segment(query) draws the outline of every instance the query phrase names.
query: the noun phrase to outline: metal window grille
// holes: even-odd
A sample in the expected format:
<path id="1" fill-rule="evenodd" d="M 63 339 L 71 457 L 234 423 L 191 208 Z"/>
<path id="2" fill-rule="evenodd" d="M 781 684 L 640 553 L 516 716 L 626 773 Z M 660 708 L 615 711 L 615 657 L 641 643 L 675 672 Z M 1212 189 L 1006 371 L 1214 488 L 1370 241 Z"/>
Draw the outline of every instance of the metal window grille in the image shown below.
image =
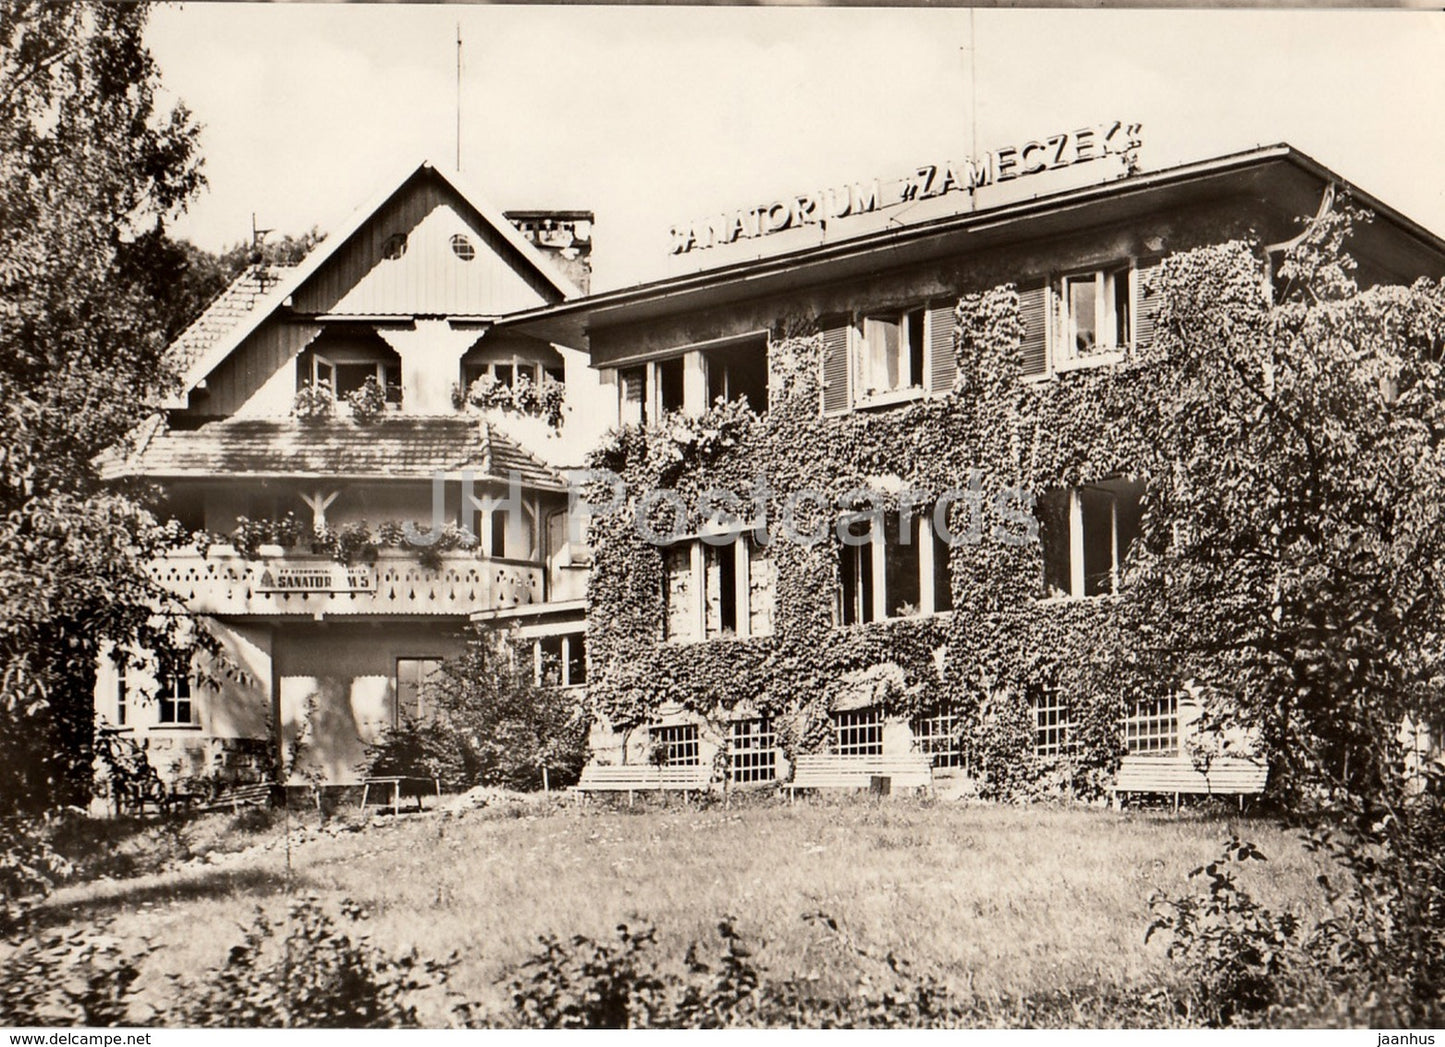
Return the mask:
<path id="1" fill-rule="evenodd" d="M 1125 721 L 1125 740 L 1128 753 L 1152 753 L 1169 754 L 1178 752 L 1178 714 L 1177 695 L 1162 698 L 1141 700 L 1136 703 L 1133 713 Z"/>
<path id="2" fill-rule="evenodd" d="M 766 718 L 732 721 L 730 745 L 731 781 L 738 784 L 771 781 L 777 777 L 776 754 L 776 738 L 772 722 Z"/>
<path id="3" fill-rule="evenodd" d="M 957 712 L 951 709 L 940 709 L 932 714 L 915 719 L 912 727 L 916 745 L 919 751 L 931 756 L 933 767 L 960 767 L 965 765 L 960 727 L 961 718 Z"/>
<path id="4" fill-rule="evenodd" d="M 1074 751 L 1073 728 L 1068 700 L 1058 687 L 1042 687 L 1035 690 L 1033 698 L 1035 726 L 1034 753 L 1041 757 L 1055 757 Z"/>
<path id="5" fill-rule="evenodd" d="M 835 751 L 840 755 L 882 755 L 882 719 L 877 708 L 852 711 L 836 712 L 832 714 L 835 731 Z"/>
<path id="6" fill-rule="evenodd" d="M 650 733 L 653 744 L 665 746 L 665 766 L 696 766 L 700 763 L 699 742 L 699 730 L 696 724 L 652 727 Z"/>

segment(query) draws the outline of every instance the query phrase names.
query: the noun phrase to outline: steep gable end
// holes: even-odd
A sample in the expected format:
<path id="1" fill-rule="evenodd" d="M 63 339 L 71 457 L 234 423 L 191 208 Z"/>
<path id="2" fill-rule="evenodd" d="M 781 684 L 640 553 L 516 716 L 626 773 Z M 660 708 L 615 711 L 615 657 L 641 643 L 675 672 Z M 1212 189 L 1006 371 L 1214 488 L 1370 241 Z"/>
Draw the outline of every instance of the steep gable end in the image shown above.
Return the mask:
<path id="1" fill-rule="evenodd" d="M 292 310 L 302 315 L 371 316 L 497 316 L 554 302 L 563 298 L 554 281 L 522 250 L 434 169 L 422 168 L 346 240 L 332 256 L 293 293 Z"/>

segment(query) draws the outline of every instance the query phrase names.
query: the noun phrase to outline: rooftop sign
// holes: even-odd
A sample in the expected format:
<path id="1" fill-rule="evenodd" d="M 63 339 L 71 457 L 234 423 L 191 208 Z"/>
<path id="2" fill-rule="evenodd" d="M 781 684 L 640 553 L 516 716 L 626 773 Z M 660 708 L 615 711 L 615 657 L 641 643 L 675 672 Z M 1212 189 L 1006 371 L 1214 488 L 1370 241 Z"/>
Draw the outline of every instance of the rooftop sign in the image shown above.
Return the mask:
<path id="1" fill-rule="evenodd" d="M 671 227 L 671 253 L 676 255 L 866 213 L 955 192 L 973 192 L 979 188 L 1116 155 L 1131 164 L 1141 141 L 1141 125 L 1113 121 L 993 150 L 980 158 L 921 166 L 907 175 L 887 181 L 876 179 L 797 195 Z"/>

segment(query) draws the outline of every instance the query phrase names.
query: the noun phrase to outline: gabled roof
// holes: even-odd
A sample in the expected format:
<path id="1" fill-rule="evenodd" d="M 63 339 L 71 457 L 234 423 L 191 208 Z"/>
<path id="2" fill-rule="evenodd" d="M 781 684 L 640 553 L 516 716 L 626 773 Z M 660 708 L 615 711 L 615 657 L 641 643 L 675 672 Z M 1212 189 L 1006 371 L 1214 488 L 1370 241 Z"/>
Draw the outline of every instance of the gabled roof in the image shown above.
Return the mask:
<path id="1" fill-rule="evenodd" d="M 476 417 L 397 417 L 362 426 L 348 419 L 308 422 L 293 419 L 231 419 L 206 424 L 195 430 L 157 431 L 136 442 L 129 454 L 100 462 L 103 478 L 135 477 L 156 480 L 191 478 L 214 480 L 233 478 L 319 479 L 344 481 L 361 479 L 430 480 L 438 473 L 453 477 L 468 471 L 475 479 L 507 483 L 514 471 L 524 488 L 562 490 L 567 486 L 561 475 L 513 441 Z"/>
<path id="2" fill-rule="evenodd" d="M 385 189 L 353 211 L 349 217 L 325 237 L 300 264 L 288 270 L 274 288 L 268 288 L 262 307 L 252 309 L 225 333 L 217 336 L 193 356 L 180 373 L 181 382 L 178 394 L 166 403 L 167 407 L 186 407 L 186 395 L 345 246 L 380 209 L 401 192 L 414 177 L 425 172 L 431 172 L 460 197 L 504 241 L 519 254 L 528 267 L 562 298 L 577 297 L 580 293 L 577 288 L 548 265 L 541 253 L 494 207 L 457 173 L 428 161 L 409 166 L 400 177 L 389 180 Z"/>
<path id="3" fill-rule="evenodd" d="M 176 374 L 184 373 L 222 338 L 245 322 L 252 313 L 269 310 L 272 305 L 281 301 L 276 291 L 291 266 L 256 265 L 248 268 L 216 296 L 197 318 L 166 349 L 166 361 Z"/>

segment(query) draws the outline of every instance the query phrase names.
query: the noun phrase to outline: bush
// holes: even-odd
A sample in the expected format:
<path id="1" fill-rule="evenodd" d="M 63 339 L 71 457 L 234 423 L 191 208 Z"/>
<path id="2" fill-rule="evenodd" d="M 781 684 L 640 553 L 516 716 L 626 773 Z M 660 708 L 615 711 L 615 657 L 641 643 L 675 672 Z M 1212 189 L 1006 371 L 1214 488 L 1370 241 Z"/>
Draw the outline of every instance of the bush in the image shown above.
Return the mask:
<path id="1" fill-rule="evenodd" d="M 341 928 L 323 911 L 315 894 L 290 903 L 285 936 L 260 910 L 241 943 L 232 948 L 225 964 L 206 982 L 179 984 L 176 997 L 184 1002 L 163 1016 L 168 1024 L 215 1027 L 400 1028 L 420 1027 L 413 994 L 444 981 L 455 958 L 440 962 L 420 960 L 415 949 L 393 957 L 371 944 L 366 934 Z M 369 913 L 349 899 L 340 908 L 350 927 L 356 929 Z"/>
<path id="2" fill-rule="evenodd" d="M 361 387 L 347 394 L 345 398 L 351 409 L 353 418 L 360 424 L 369 424 L 383 417 L 387 410 L 386 390 L 374 376 L 366 379 Z"/>
<path id="3" fill-rule="evenodd" d="M 68 933 L 51 932 L 24 939 L 0 959 L 0 1024 L 15 1026 L 109 1026 L 137 1024 L 128 1009 L 142 959 L 152 950 L 148 941 L 123 940 L 108 933 L 108 920 L 93 928 L 76 929 Z"/>
<path id="4" fill-rule="evenodd" d="M 47 829 L 43 823 L 22 819 L 0 819 L 0 876 L 0 936 L 9 934 L 21 927 L 32 903 L 50 892 L 57 880 L 69 874 L 72 868 L 69 861 L 54 850 L 49 841 Z"/>
<path id="5" fill-rule="evenodd" d="M 1146 933 L 1146 940 L 1161 930 L 1170 934 L 1169 956 L 1182 964 L 1193 993 L 1191 1003 L 1196 1017 L 1211 1026 L 1223 1026 L 1268 1010 L 1286 998 L 1286 988 L 1299 957 L 1295 938 L 1300 924 L 1294 913 L 1277 914 L 1259 904 L 1236 882 L 1233 870 L 1239 863 L 1267 860 L 1253 845 L 1232 836 L 1219 858 L 1191 872 L 1191 881 L 1204 881 L 1202 888 L 1173 900 L 1157 894 L 1150 902 L 1156 917 Z"/>

